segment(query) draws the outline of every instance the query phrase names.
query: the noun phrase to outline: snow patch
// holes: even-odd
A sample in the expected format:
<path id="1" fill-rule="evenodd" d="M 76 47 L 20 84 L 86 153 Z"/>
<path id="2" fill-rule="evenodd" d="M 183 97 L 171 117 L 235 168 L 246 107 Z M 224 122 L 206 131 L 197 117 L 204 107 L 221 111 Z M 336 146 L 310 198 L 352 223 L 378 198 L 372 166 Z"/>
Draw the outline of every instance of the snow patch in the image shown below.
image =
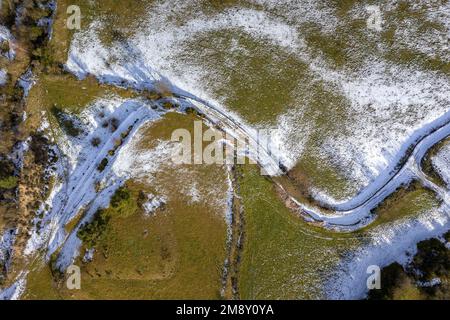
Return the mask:
<path id="1" fill-rule="evenodd" d="M 370 238 L 369 243 L 364 245 L 359 249 L 352 253 L 341 262 L 332 276 L 327 282 L 326 291 L 329 299 L 362 299 L 368 292 L 366 281 L 368 276 L 367 272 L 367 268 L 372 265 L 376 265 L 382 268 L 396 261 L 403 264 L 408 262 L 407 252 L 410 256 L 416 253 L 416 243 L 433 237 L 437 237 L 444 233 L 450 229 L 450 207 L 445 204 L 440 207 L 433 209 L 421 215 L 415 219 L 408 219 L 383 227 L 377 228 L 370 233 Z"/>
<path id="2" fill-rule="evenodd" d="M 85 263 L 90 262 L 92 261 L 94 256 L 95 250 L 95 248 L 90 248 L 92 249 L 86 249 L 85 254 L 83 257 L 82 261 Z"/>
<path id="3" fill-rule="evenodd" d="M 147 194 L 147 201 L 143 204 L 143 208 L 147 216 L 153 216 L 156 210 L 164 206 L 166 202 L 166 198 L 162 196 L 159 196 L 151 194 Z"/>
<path id="4" fill-rule="evenodd" d="M 9 30 L 5 26 L 1 25 L 0 26 L 0 44 L 1 44 L 6 41 L 9 45 L 9 51 L 3 54 L 7 59 L 12 60 L 15 58 L 15 51 L 13 48 L 13 40 L 14 40 Z"/>
<path id="5" fill-rule="evenodd" d="M 14 284 L 0 292 L 0 300 L 18 300 L 21 296 L 25 290 L 26 286 L 26 280 L 27 272 L 23 272 L 18 275 L 18 280 L 16 280 Z"/>
<path id="6" fill-rule="evenodd" d="M 12 249 L 15 241 L 16 233 L 16 229 L 6 229 L 0 239 L 0 266 L 2 266 L 7 270 L 8 270 L 12 255 L 13 254 Z"/>
<path id="7" fill-rule="evenodd" d="M 448 186 L 450 186 L 450 144 L 446 144 L 432 159 L 432 164 L 434 168 L 442 178 L 447 185 Z"/>
<path id="8" fill-rule="evenodd" d="M 7 82 L 8 78 L 6 70 L 2 69 L 0 69 L 0 86 L 4 86 Z"/>
<path id="9" fill-rule="evenodd" d="M 151 105 L 141 100 L 127 100 L 119 98 L 99 99 L 80 114 L 79 119 L 83 129 L 83 133 L 76 137 L 65 136 L 57 141 L 58 159 L 56 174 L 56 184 L 42 209 L 43 218 L 40 223 L 40 228 L 35 227 L 24 251 L 28 256 L 43 247 L 47 247 L 47 258 L 62 245 L 61 253 L 57 262 L 58 267 L 65 269 L 77 255 L 81 242 L 76 236 L 77 229 L 68 236 L 64 228 L 82 209 L 86 211 L 81 223 L 89 221 L 93 216 L 98 208 L 107 207 L 111 197 L 115 191 L 124 181 L 123 177 L 115 175 L 111 168 L 122 149 L 135 134 L 140 125 L 148 121 L 157 120 L 164 111 L 153 110 Z M 99 163 L 105 158 L 109 159 L 108 164 L 103 170 L 99 170 Z M 100 142 L 96 144 L 91 143 L 94 137 L 99 138 Z M 101 191 L 95 188 L 103 181 Z M 113 118 L 115 125 L 110 125 Z"/>
<path id="10" fill-rule="evenodd" d="M 81 78 L 91 73 L 106 82 L 140 88 L 153 86 L 158 82 L 162 81 L 174 89 L 191 95 L 226 113 L 250 133 L 254 128 L 236 114 L 229 112 L 220 97 L 215 96 L 204 79 L 215 72 L 197 65 L 192 61 L 181 58 L 189 43 L 195 42 L 196 38 L 210 32 L 239 30 L 255 39 L 262 40 L 289 52 L 308 65 L 311 72 L 328 87 L 345 98 L 350 106 L 348 122 L 342 124 L 343 129 L 322 143 L 319 153 L 341 171 L 354 187 L 348 193 L 355 194 L 387 170 L 404 144 L 415 131 L 435 120 L 448 110 L 450 86 L 447 78 L 434 73 L 386 63 L 375 57 L 364 61 L 362 69 L 351 72 L 330 68 L 324 60 L 310 55 L 302 34 L 298 33 L 296 25 L 306 21 L 313 21 L 322 25 L 325 16 L 334 28 L 339 24 L 333 10 L 326 4 L 288 2 L 289 8 L 304 13 L 296 18 L 283 9 L 279 15 L 273 15 L 272 11 L 277 11 L 276 1 L 256 1 L 267 9 L 261 10 L 232 8 L 215 15 L 197 15 L 178 25 L 173 24 L 173 15 L 195 5 L 191 2 L 180 4 L 173 3 L 173 10 L 167 10 L 168 3 L 154 6 L 140 29 L 126 44 L 116 42 L 110 49 L 102 44 L 98 35 L 102 27 L 100 22 L 95 22 L 86 30 L 77 34 L 71 46 L 66 68 Z M 312 126 L 306 119 L 301 121 L 301 105 L 279 117 L 277 126 L 280 131 L 274 138 L 274 150 L 285 167 L 292 168 L 303 154 L 308 138 L 321 130 Z M 348 200 L 350 196 L 340 195 L 336 198 L 319 190 L 323 197 L 337 203 Z"/>
<path id="11" fill-rule="evenodd" d="M 28 95 L 32 87 L 36 82 L 36 79 L 35 79 L 31 69 L 29 69 L 19 78 L 18 82 L 21 87 L 24 91 L 24 96 L 25 98 L 29 96 Z"/>

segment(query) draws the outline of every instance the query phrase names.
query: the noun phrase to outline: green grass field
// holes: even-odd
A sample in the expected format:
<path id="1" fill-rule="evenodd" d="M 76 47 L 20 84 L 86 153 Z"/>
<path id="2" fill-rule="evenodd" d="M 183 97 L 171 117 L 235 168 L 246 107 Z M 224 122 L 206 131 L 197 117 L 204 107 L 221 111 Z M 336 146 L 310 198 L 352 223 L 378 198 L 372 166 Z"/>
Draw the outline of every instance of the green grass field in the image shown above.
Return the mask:
<path id="1" fill-rule="evenodd" d="M 308 225 L 286 208 L 278 196 L 271 182 L 260 176 L 258 170 L 253 167 L 242 167 L 241 192 L 245 214 L 245 238 L 239 278 L 240 293 L 242 299 L 315 299 L 323 297 L 323 284 L 327 274 L 340 260 L 340 256 L 358 244 L 360 240 L 347 235 L 338 235 L 314 228 Z"/>

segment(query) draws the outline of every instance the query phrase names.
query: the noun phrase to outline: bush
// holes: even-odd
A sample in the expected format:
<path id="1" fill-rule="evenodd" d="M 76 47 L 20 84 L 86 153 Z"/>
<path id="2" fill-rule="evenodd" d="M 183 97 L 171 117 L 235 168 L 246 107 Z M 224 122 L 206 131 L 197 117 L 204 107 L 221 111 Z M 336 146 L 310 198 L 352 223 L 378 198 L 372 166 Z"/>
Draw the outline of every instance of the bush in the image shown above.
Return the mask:
<path id="1" fill-rule="evenodd" d="M 444 244 L 435 238 L 434 238 L 417 243 L 417 252 L 413 258 L 412 262 L 404 269 L 399 263 L 394 263 L 385 268 L 381 272 L 381 290 L 371 290 L 368 295 L 368 299 L 450 299 L 450 286 L 448 282 L 450 267 L 450 250 L 446 248 Z M 428 282 L 435 278 L 439 278 L 441 283 L 431 286 L 420 286 L 420 282 Z M 449 237 L 447 232 L 443 237 Z"/>
<path id="2" fill-rule="evenodd" d="M 155 91 L 149 90 L 145 90 L 144 93 L 144 95 L 147 99 L 152 100 L 157 100 L 161 99 L 162 96 L 157 92 Z"/>
<path id="3" fill-rule="evenodd" d="M 417 253 L 414 258 L 412 262 L 412 267 L 421 271 L 420 281 L 429 281 L 437 277 L 448 276 L 450 269 L 450 250 L 448 250 L 442 242 L 435 238 L 427 240 L 418 243 L 417 248 Z"/>
<path id="4" fill-rule="evenodd" d="M 187 107 L 185 110 L 186 114 L 191 115 L 197 116 L 201 116 L 201 115 L 195 108 L 191 107 Z"/>
<path id="5" fill-rule="evenodd" d="M 163 103 L 163 108 L 168 109 L 172 109 L 176 107 L 174 104 L 168 101 L 167 101 Z"/>
<path id="6" fill-rule="evenodd" d="M 48 164 L 49 160 L 49 150 L 48 146 L 49 142 L 47 138 L 42 135 L 38 133 L 33 135 L 32 136 L 31 142 L 30 144 L 30 148 L 34 156 L 36 165 L 37 164 L 39 164 L 44 166 Z"/>
<path id="7" fill-rule="evenodd" d="M 120 187 L 111 198 L 111 205 L 113 208 L 117 208 L 121 203 L 123 201 L 129 200 L 131 195 L 129 190 L 125 187 Z"/>
<path id="8" fill-rule="evenodd" d="M 450 242 L 450 231 L 448 231 L 448 232 L 444 234 L 444 239 L 448 242 Z"/>
<path id="9" fill-rule="evenodd" d="M 30 27 L 28 31 L 28 36 L 31 41 L 35 41 L 39 38 L 43 36 L 44 34 L 45 33 L 43 28 L 38 26 L 32 26 L 34 27 Z"/>
<path id="10" fill-rule="evenodd" d="M 116 118 L 111 118 L 110 121 L 111 131 L 113 132 L 117 130 L 119 126 L 119 120 Z"/>
<path id="11" fill-rule="evenodd" d="M 101 141 L 102 140 L 98 137 L 95 137 L 91 139 L 91 142 L 92 146 L 97 147 L 100 145 Z"/>
<path id="12" fill-rule="evenodd" d="M 38 23 L 42 18 L 49 18 L 53 12 L 51 10 L 40 5 L 34 1 L 28 1 L 24 0 L 22 5 L 23 9 L 17 12 L 17 17 L 21 22 L 17 27 L 20 37 L 27 40 L 31 42 L 35 48 L 40 46 L 46 39 L 46 26 L 39 26 Z"/>
<path id="13" fill-rule="evenodd" d="M 0 189 L 12 189 L 16 187 L 17 185 L 18 180 L 17 177 L 13 176 L 9 176 L 9 177 L 1 179 L 0 180 Z"/>
<path id="14" fill-rule="evenodd" d="M 138 195 L 131 192 L 126 186 L 121 186 L 114 194 L 111 199 L 110 205 L 111 205 L 109 210 L 112 215 L 117 217 L 124 218 L 128 217 L 135 213 L 138 209 Z"/>
<path id="15" fill-rule="evenodd" d="M 16 4 L 15 4 L 11 1 L 3 1 L 2 6 L 0 12 L 0 19 L 2 19 L 2 25 L 6 26 L 10 30 L 15 23 L 16 11 L 15 13 L 16 7 L 15 9 Z"/>
<path id="16" fill-rule="evenodd" d="M 90 223 L 86 223 L 82 226 L 80 228 L 77 233 L 78 238 L 83 241 L 86 246 L 90 248 L 94 247 L 98 241 L 103 235 L 107 227 L 110 218 L 106 211 L 100 208 L 95 214 L 93 219 Z"/>
<path id="17" fill-rule="evenodd" d="M 133 127 L 134 126 L 129 126 L 127 130 L 121 133 L 121 137 L 122 139 L 126 139 L 129 135 L 130 134 Z"/>
<path id="18" fill-rule="evenodd" d="M 98 168 L 97 166 L 98 171 L 103 172 L 106 167 L 108 164 L 108 159 L 106 158 L 104 158 L 98 166 Z"/>
<path id="19" fill-rule="evenodd" d="M 55 117 L 58 123 L 63 130 L 65 132 L 69 135 L 74 137 L 78 136 L 81 132 L 81 129 L 76 126 L 74 122 L 75 121 L 70 118 L 70 115 L 65 112 L 61 109 L 56 106 L 51 107 L 51 112 Z"/>
<path id="20" fill-rule="evenodd" d="M 0 43 L 0 54 L 1 54 L 5 55 L 9 53 L 10 49 L 9 41 L 5 40 Z"/>
<path id="21" fill-rule="evenodd" d="M 14 163 L 12 161 L 4 159 L 0 159 L 0 179 L 6 178 L 13 175 L 15 171 Z"/>
<path id="22" fill-rule="evenodd" d="M 51 16 L 52 12 L 47 8 L 39 5 L 37 2 L 46 2 L 44 1 L 24 1 L 23 5 L 24 9 L 24 10 L 21 11 L 21 18 L 23 19 L 23 23 L 27 25 L 35 25 L 40 19 Z"/>
<path id="23" fill-rule="evenodd" d="M 42 67 L 46 68 L 50 67 L 54 65 L 53 52 L 52 48 L 48 46 L 44 47 L 41 47 L 34 50 L 33 49 L 32 55 L 33 53 L 33 58 L 39 62 Z"/>

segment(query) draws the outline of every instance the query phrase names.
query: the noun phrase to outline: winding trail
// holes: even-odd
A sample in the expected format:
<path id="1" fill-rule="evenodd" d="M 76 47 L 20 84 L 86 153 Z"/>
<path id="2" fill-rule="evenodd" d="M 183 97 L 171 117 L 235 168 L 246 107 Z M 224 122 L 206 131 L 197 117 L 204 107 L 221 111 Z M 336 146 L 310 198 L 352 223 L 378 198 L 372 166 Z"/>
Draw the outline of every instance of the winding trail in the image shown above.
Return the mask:
<path id="1" fill-rule="evenodd" d="M 65 227 L 83 208 L 86 212 L 77 225 L 90 219 L 99 206 L 105 206 L 110 197 L 123 181 L 118 177 L 107 179 L 106 184 L 99 193 L 96 189 L 96 184 L 105 179 L 110 173 L 110 169 L 114 162 L 120 149 L 130 141 L 142 124 L 159 118 L 165 111 L 161 108 L 154 110 L 150 107 L 154 104 L 147 104 L 134 100 L 130 100 L 119 104 L 109 116 L 121 118 L 120 125 L 114 131 L 109 133 L 109 128 L 102 128 L 100 124 L 103 120 L 99 119 L 93 130 L 79 141 L 72 141 L 76 146 L 81 147 L 75 167 L 71 168 L 66 156 L 60 157 L 60 165 L 63 170 L 64 178 L 59 189 L 55 190 L 55 194 L 49 199 L 51 208 L 44 218 L 44 229 L 37 233 L 33 233 L 32 238 L 26 251 L 30 254 L 39 248 L 46 247 L 48 259 L 54 252 L 62 247 L 71 246 L 72 248 L 66 252 L 62 251 L 61 255 L 67 254 L 65 258 L 58 259 L 58 263 L 64 268 L 71 259 L 75 251 L 73 246 L 76 235 L 76 227 L 74 232 L 66 233 Z M 91 146 L 92 137 L 101 137 L 103 141 L 99 148 Z M 109 159 L 108 164 L 104 170 L 99 170 L 98 166 L 102 159 Z M 111 149 L 115 151 L 111 155 Z M 121 144 L 117 145 L 120 140 Z"/>
<path id="2" fill-rule="evenodd" d="M 289 177 L 287 165 L 279 158 L 280 154 L 275 145 L 270 143 L 270 137 L 261 137 L 257 129 L 245 124 L 244 120 L 219 105 L 207 101 L 192 93 L 183 89 L 183 83 L 179 84 L 165 76 L 147 60 L 141 48 L 131 41 L 127 41 L 120 46 L 120 50 L 133 58 L 112 66 L 104 63 L 109 59 L 107 54 L 93 60 L 83 59 L 77 51 L 77 44 L 71 49 L 66 66 L 67 70 L 79 78 L 90 76 L 97 78 L 100 82 L 121 87 L 148 90 L 158 91 L 158 85 L 163 84 L 178 100 L 182 100 L 188 103 L 201 114 L 215 127 L 220 129 L 243 145 L 248 147 L 242 153 L 253 161 L 259 164 L 264 174 L 272 177 L 285 176 L 287 182 L 294 186 L 294 181 Z M 300 210 L 298 211 L 310 220 L 323 223 L 325 227 L 335 228 L 357 229 L 370 222 L 372 209 L 403 184 L 416 178 L 416 171 L 411 169 L 415 160 L 418 164 L 429 149 L 435 144 L 450 135 L 450 109 L 437 119 L 417 130 L 406 140 L 390 161 L 387 167 L 372 181 L 351 199 L 343 201 L 320 199 L 317 195 L 310 201 L 302 203 L 291 194 L 287 194 Z M 320 75 L 330 70 L 321 70 L 313 57 L 305 57 L 305 61 L 309 64 L 314 72 Z M 341 75 L 333 74 L 327 81 L 334 83 L 341 83 Z M 98 61 L 100 66 L 92 66 L 92 61 Z"/>
<path id="3" fill-rule="evenodd" d="M 424 174 L 420 174 L 420 163 L 430 148 L 450 135 L 450 110 L 435 120 L 414 132 L 402 146 L 384 171 L 354 197 L 348 201 L 337 203 L 330 203 L 317 199 L 307 203 L 299 201 L 284 187 L 288 186 L 274 181 L 297 210 L 307 221 L 318 223 L 324 227 L 338 231 L 354 231 L 367 225 L 375 218 L 372 214 L 372 210 L 377 207 L 380 203 L 401 186 L 415 179 L 421 180 L 424 185 L 429 185 Z M 294 185 L 292 179 L 287 174 L 287 168 L 278 157 L 277 150 L 270 142 L 260 137 L 257 130 L 246 125 L 236 116 L 231 113 L 172 84 L 170 80 L 161 76 L 171 87 L 174 98 L 191 107 L 204 116 L 211 125 L 221 130 L 247 147 L 243 154 L 258 164 L 263 169 L 262 173 L 271 177 L 283 176 L 288 184 Z M 66 208 L 73 212 L 80 208 L 84 200 L 83 187 L 90 184 L 86 176 L 74 191 L 76 202 L 72 199 Z M 98 80 L 112 85 L 130 87 L 138 87 L 143 84 L 130 83 L 126 81 L 110 82 L 101 77 L 97 76 Z M 151 81 L 147 81 L 143 89 L 147 89 L 152 87 Z M 139 121 L 134 128 L 136 129 L 146 121 Z M 438 196 L 443 197 L 442 191 Z M 88 171 L 92 171 L 91 167 Z"/>
<path id="4" fill-rule="evenodd" d="M 280 184 L 273 180 L 284 192 L 298 212 L 308 221 L 319 223 L 324 227 L 338 231 L 353 231 L 365 226 L 373 220 L 372 210 L 402 185 L 414 179 L 419 180 L 426 187 L 432 189 L 445 203 L 450 203 L 448 191 L 432 183 L 421 170 L 420 163 L 430 148 L 450 135 L 450 111 L 439 118 L 413 133 L 399 151 L 387 169 L 357 195 L 349 201 L 338 204 L 326 203 L 316 200 L 314 205 L 301 203 Z M 60 249 L 56 266 L 63 271 L 78 254 L 80 241 L 77 237 L 76 229 L 68 234 L 63 227 L 83 208 L 87 210 L 78 225 L 91 219 L 97 208 L 105 205 L 114 191 L 121 183 L 120 179 L 113 181 L 99 193 L 95 193 L 95 183 L 107 175 L 115 160 L 115 156 L 109 157 L 110 162 L 104 172 L 98 172 L 97 167 L 102 158 L 108 157 L 108 151 L 114 148 L 115 142 L 127 128 L 132 128 L 131 133 L 123 142 L 122 147 L 128 142 L 141 126 L 164 113 L 160 108 L 158 112 L 151 109 L 149 105 L 131 106 L 130 112 L 124 116 L 118 129 L 107 137 L 104 143 L 95 154 L 86 154 L 87 157 L 81 165 L 76 167 L 59 192 L 50 216 L 49 237 L 41 246 L 47 248 L 47 257 Z M 259 139 L 257 130 L 247 127 L 231 114 L 187 92 L 174 88 L 174 96 L 184 107 L 188 106 L 194 108 L 214 126 L 242 142 L 246 142 L 249 147 L 247 155 L 260 165 L 270 177 L 284 176 L 289 183 L 293 182 L 287 175 L 287 170 L 268 143 Z M 128 109 L 125 102 L 119 108 Z"/>
<path id="5" fill-rule="evenodd" d="M 307 203 L 299 201 L 294 195 L 287 190 L 287 186 L 274 181 L 302 216 L 308 221 L 319 223 L 324 227 L 338 231 L 354 231 L 367 225 L 375 218 L 372 214 L 373 209 L 377 207 L 381 202 L 403 185 L 415 179 L 420 180 L 425 185 L 430 184 L 425 182 L 426 174 L 420 174 L 420 163 L 430 148 L 450 135 L 450 110 L 440 117 L 414 132 L 403 145 L 385 170 L 353 198 L 343 202 L 331 203 L 315 198 Z M 236 116 L 219 107 L 184 90 L 172 84 L 169 79 L 162 77 L 164 81 L 170 84 L 174 98 L 193 108 L 215 127 L 221 130 L 241 143 L 246 146 L 245 155 L 258 164 L 263 169 L 262 173 L 271 177 L 278 177 L 283 176 L 290 188 L 295 187 L 294 181 L 287 175 L 288 170 L 279 158 L 275 147 L 267 140 L 260 137 L 257 130 L 247 126 Z M 136 84 L 124 82 L 109 84 L 113 85 L 129 87 L 136 87 Z M 136 127 L 142 125 L 146 121 L 141 121 Z M 97 77 L 102 82 L 106 80 L 101 77 Z M 146 82 L 151 87 L 152 83 Z M 442 197 L 442 193 L 437 195 Z M 79 203 L 74 207 L 78 207 Z"/>
<path id="6" fill-rule="evenodd" d="M 308 220 L 323 223 L 324 227 L 345 231 L 351 231 L 365 226 L 372 221 L 371 211 L 375 208 L 385 199 L 402 185 L 407 183 L 413 179 L 421 180 L 426 186 L 431 184 L 420 169 L 421 162 L 431 147 L 450 136 L 450 110 L 437 119 L 413 133 L 400 149 L 387 168 L 372 182 L 351 199 L 341 203 L 328 203 L 314 198 L 315 205 L 301 203 L 280 184 L 278 185 L 287 195 L 303 215 L 306 215 Z M 217 127 L 230 134 L 236 139 L 243 141 L 249 141 L 250 150 L 248 155 L 254 159 L 270 176 L 276 176 L 285 175 L 289 184 L 294 181 L 286 175 L 287 169 L 268 145 L 260 143 L 257 131 L 245 126 L 224 111 L 208 102 L 175 87 L 176 97 L 187 100 L 192 103 L 198 112 L 202 114 Z M 439 192 L 438 196 L 443 197 L 443 193 Z"/>

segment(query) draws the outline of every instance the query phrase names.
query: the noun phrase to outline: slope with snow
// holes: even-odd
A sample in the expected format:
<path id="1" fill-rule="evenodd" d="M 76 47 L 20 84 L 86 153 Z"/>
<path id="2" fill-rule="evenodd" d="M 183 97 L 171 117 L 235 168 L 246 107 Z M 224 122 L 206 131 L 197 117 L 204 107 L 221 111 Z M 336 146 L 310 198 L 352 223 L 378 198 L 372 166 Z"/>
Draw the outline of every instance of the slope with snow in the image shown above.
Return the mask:
<path id="1" fill-rule="evenodd" d="M 366 37 L 363 44 L 372 47 L 378 42 L 380 48 L 368 52 L 364 46 L 356 47 L 353 59 L 358 59 L 360 66 L 335 68 L 324 56 L 316 55 L 305 34 L 300 31 L 309 23 L 318 24 L 325 36 L 337 29 L 348 33 L 352 21 L 361 21 L 368 15 L 364 6 L 355 6 L 346 18 L 340 18 L 334 8 L 323 3 L 319 4 L 290 2 L 286 9 L 274 6 L 275 1 L 258 1 L 258 9 L 237 6 L 220 10 L 212 14 L 199 12 L 193 16 L 185 16 L 197 8 L 197 1 L 187 1 L 182 4 L 168 1 L 153 7 L 148 16 L 132 37 L 125 42 L 101 43 L 100 36 L 104 31 L 98 20 L 76 35 L 71 47 L 67 68 L 81 78 L 91 73 L 106 82 L 137 87 L 152 87 L 155 83 L 162 82 L 189 93 L 225 112 L 242 125 L 253 128 L 276 128 L 280 130 L 273 139 L 284 165 L 290 169 L 300 164 L 302 169 L 306 164 L 317 167 L 308 173 L 314 180 L 320 166 L 329 166 L 348 181 L 344 186 L 333 187 L 332 181 L 327 185 L 312 186 L 316 196 L 334 202 L 348 200 L 389 168 L 400 151 L 415 132 L 448 112 L 450 85 L 446 74 L 428 71 L 413 65 L 403 65 L 386 60 L 385 55 L 390 49 L 378 35 L 365 27 L 356 33 Z M 412 38 L 403 34 L 404 23 L 393 18 L 388 22 L 397 27 L 396 38 L 414 48 L 422 48 L 421 43 L 410 43 Z M 294 84 L 290 92 L 278 93 L 277 99 L 269 102 L 273 110 L 267 110 L 267 90 L 276 90 L 289 83 Z M 388 2 L 381 6 L 388 16 L 400 10 L 394 3 Z M 438 45 L 427 46 L 429 54 L 446 59 Z M 429 11 L 445 11 L 446 7 L 435 7 L 427 3 Z M 286 63 L 297 71 L 291 74 L 282 66 Z M 296 11 L 305 12 L 307 8 L 310 14 L 294 15 Z M 276 68 L 280 69 L 286 80 L 278 76 Z M 252 114 L 262 116 L 261 120 L 253 119 Z M 277 61 L 276 55 L 282 56 L 284 60 Z M 272 53 L 265 53 L 267 47 Z M 293 13 L 288 9 L 297 8 Z"/>

